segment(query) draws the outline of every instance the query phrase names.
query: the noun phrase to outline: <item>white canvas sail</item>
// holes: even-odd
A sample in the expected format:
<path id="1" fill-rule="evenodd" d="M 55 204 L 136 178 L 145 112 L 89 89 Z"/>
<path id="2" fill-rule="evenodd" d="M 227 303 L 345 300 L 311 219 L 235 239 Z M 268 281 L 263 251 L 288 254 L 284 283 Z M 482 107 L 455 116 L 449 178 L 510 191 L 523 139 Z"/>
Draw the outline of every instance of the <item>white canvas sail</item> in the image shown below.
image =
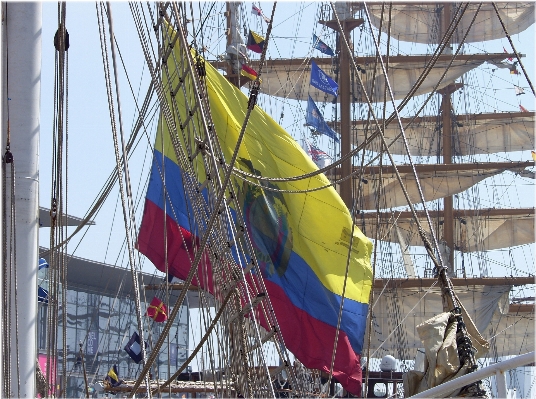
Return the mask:
<path id="1" fill-rule="evenodd" d="M 535 149 L 535 112 L 523 113 L 514 113 L 470 115 L 457 115 L 455 124 L 456 139 L 454 143 L 456 154 L 462 156 L 480 154 L 491 154 L 501 152 L 510 152 Z M 437 136 L 437 128 L 441 122 L 439 117 L 417 117 L 413 123 L 406 128 L 411 119 L 403 117 L 402 122 L 412 156 L 435 156 L 440 145 Z M 395 142 L 388 149 L 394 154 L 405 155 L 406 151 L 401 138 L 394 141 L 401 132 L 398 124 L 395 120 L 388 125 L 384 132 L 387 143 Z M 358 121 L 355 125 L 357 131 L 356 135 L 358 142 L 362 141 L 368 129 L 370 135 L 375 129 L 374 125 L 368 125 Z M 379 149 L 379 138 L 372 144 L 371 149 Z"/>
<path id="2" fill-rule="evenodd" d="M 440 39 L 437 28 L 439 23 L 438 12 L 443 8 L 441 4 L 404 3 L 400 4 L 393 3 L 391 33 L 392 37 L 402 41 L 420 43 L 439 43 Z M 468 43 L 492 40 L 504 37 L 504 31 L 498 19 L 491 3 L 484 3 L 481 7 L 473 26 L 465 40 Z M 500 15 L 504 22 L 508 32 L 512 35 L 523 31 L 534 23 L 534 3 L 501 2 L 496 4 Z M 453 37 L 453 41 L 457 43 L 463 38 L 478 7 L 478 3 L 470 3 L 457 29 L 456 33 Z M 371 21 L 376 28 L 380 27 L 382 5 L 377 3 L 375 4 L 368 4 Z M 387 25 L 384 20 L 382 30 L 386 30 Z"/>
<path id="3" fill-rule="evenodd" d="M 482 169 L 478 170 L 454 171 L 422 172 L 418 174 L 421 188 L 426 201 L 430 201 L 459 193 L 466 190 L 481 181 L 489 177 L 496 175 L 505 171 L 505 169 Z M 408 205 L 398 180 L 394 174 L 383 174 L 381 180 L 382 190 L 380 204 L 380 209 L 392 208 Z M 364 175 L 367 183 L 362 185 L 363 195 L 363 202 L 362 209 L 367 210 L 372 210 L 376 209 L 376 203 L 378 195 L 379 179 L 379 175 Z M 415 177 L 412 173 L 401 173 L 402 179 L 409 194 L 412 203 L 420 203 L 420 196 Z M 513 170 L 522 170 L 522 168 Z"/>
<path id="4" fill-rule="evenodd" d="M 264 94 L 291 99 L 304 100 L 309 94 L 313 98 L 324 98 L 326 94 L 310 85 L 310 72 L 309 59 L 278 59 L 267 61 L 263 74 L 261 90 Z M 400 62 L 395 59 L 390 60 L 389 74 L 389 82 L 398 82 L 393 87 L 395 99 L 401 99 L 405 97 L 422 73 L 431 58 L 424 56 L 417 61 L 412 62 L 410 57 L 401 57 Z M 385 85 L 385 77 L 380 70 L 374 71 L 375 58 L 370 57 L 361 59 L 356 58 L 356 62 L 360 64 L 365 72 L 360 75 L 369 94 L 374 85 L 374 93 L 379 93 L 383 96 Z M 486 59 L 472 59 L 467 58 L 454 60 L 446 75 L 437 88 L 441 89 L 453 83 L 464 74 L 482 64 Z M 430 93 L 438 83 L 450 61 L 450 57 L 437 62 L 417 91 L 415 95 Z M 337 77 L 330 71 L 331 59 L 322 58 L 314 60 L 321 68 L 333 78 Z M 365 98 L 361 93 L 359 82 L 355 79 L 353 91 L 356 95 L 356 102 L 366 102 Z M 224 68 L 223 62 L 213 62 L 214 67 Z M 373 101 L 384 101 L 380 97 L 374 96 Z M 257 63 L 253 62 L 251 66 L 255 69 Z"/>
<path id="5" fill-rule="evenodd" d="M 463 252 L 486 251 L 528 244 L 535 242 L 534 218 L 534 209 L 526 209 L 523 215 L 518 209 L 514 215 L 508 215 L 508 210 L 504 210 L 505 214 L 501 215 L 501 210 L 494 210 L 491 217 L 487 210 L 482 210 L 480 214 L 470 211 L 459 210 L 455 211 L 455 248 Z M 397 212 L 383 213 L 379 226 L 379 239 L 383 241 L 398 242 L 397 234 L 393 228 L 394 219 L 409 245 L 422 246 L 422 241 L 418 233 L 415 221 L 405 212 L 401 218 Z M 375 214 L 366 217 L 362 216 L 357 219 L 358 226 L 364 230 L 369 237 L 376 237 Z M 430 235 L 429 228 L 424 217 L 421 212 L 419 219 L 425 232 Z M 434 226 L 438 237 L 442 237 L 443 223 Z M 430 212 L 433 218 L 438 218 L 438 212 Z"/>
<path id="6" fill-rule="evenodd" d="M 372 354 L 377 349 L 379 353 L 388 352 L 402 348 L 408 356 L 413 357 L 422 346 L 416 327 L 431 318 L 443 312 L 443 305 L 441 291 L 437 286 L 432 288 L 423 286 L 418 288 L 401 288 L 391 287 L 384 290 L 376 288 L 374 293 L 376 298 L 373 309 L 373 325 L 370 349 Z M 511 286 L 505 285 L 503 286 L 480 286 L 456 287 L 457 296 L 464 305 L 476 327 L 486 339 L 490 339 L 500 323 L 502 327 L 506 318 L 510 317 L 508 303 Z M 497 356 L 511 355 L 515 345 L 506 344 L 497 348 Z M 524 333 L 517 339 L 519 348 L 526 338 Z M 523 345 L 529 347 L 529 341 Z M 400 336 L 404 337 L 401 345 Z M 499 341 L 503 341 L 502 337 Z"/>

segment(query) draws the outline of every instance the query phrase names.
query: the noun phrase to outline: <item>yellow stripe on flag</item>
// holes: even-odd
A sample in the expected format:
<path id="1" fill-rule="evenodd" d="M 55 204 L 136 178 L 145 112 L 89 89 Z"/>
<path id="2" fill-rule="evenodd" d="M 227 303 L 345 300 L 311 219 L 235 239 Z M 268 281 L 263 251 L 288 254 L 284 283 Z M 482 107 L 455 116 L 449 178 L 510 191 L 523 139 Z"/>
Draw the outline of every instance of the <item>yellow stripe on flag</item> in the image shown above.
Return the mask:
<path id="1" fill-rule="evenodd" d="M 265 197 L 277 197 L 279 217 L 286 224 L 291 238 L 291 250 L 305 261 L 328 290 L 338 295 L 342 294 L 352 228 L 352 220 L 347 207 L 323 173 L 310 178 L 269 184 L 280 190 L 298 191 L 326 187 L 320 190 L 303 193 L 270 192 L 260 189 Z M 250 116 L 243 140 L 238 152 L 236 167 L 251 173 L 258 173 L 264 177 L 283 177 L 300 176 L 319 169 L 292 136 L 256 105 Z M 227 161 L 231 159 L 247 110 L 248 98 L 213 67 L 206 62 L 206 83 L 212 117 L 220 146 Z M 353 234 L 352 246 L 345 297 L 367 304 L 373 279 L 370 261 L 372 242 L 356 227 Z M 154 148 L 161 151 L 163 134 L 165 156 L 178 164 L 169 135 L 166 123 L 159 131 Z M 192 162 L 199 182 L 206 178 L 201 157 L 197 157 Z M 176 96 L 180 120 L 186 120 L 187 108 L 183 96 Z M 232 181 L 237 192 L 242 192 L 247 183 L 236 177 Z M 178 75 L 170 65 L 170 75 L 175 77 L 170 87 L 178 85 Z M 177 53 L 174 59 L 181 60 L 178 43 L 173 50 Z M 167 74 L 163 76 L 163 85 L 168 88 Z M 182 142 L 182 134 L 177 137 Z"/>

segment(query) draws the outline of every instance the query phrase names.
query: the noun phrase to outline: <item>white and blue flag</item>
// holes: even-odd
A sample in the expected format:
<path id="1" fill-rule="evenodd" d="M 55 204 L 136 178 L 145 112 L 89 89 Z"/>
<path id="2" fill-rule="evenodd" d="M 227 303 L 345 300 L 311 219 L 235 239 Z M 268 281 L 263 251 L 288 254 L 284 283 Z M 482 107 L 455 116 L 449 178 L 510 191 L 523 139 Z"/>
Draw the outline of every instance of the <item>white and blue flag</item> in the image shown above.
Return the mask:
<path id="1" fill-rule="evenodd" d="M 314 128 L 319 133 L 326 135 L 331 138 L 338 142 L 340 141 L 335 131 L 334 131 L 328 126 L 319 110 L 314 102 L 309 95 L 306 116 L 306 125 Z"/>
<path id="2" fill-rule="evenodd" d="M 37 296 L 38 302 L 42 302 L 43 303 L 48 304 L 49 300 L 48 294 L 49 294 L 47 290 L 39 286 L 38 287 L 38 294 Z"/>
<path id="3" fill-rule="evenodd" d="M 49 265 L 47 261 L 43 258 L 39 258 L 39 261 L 38 270 L 40 270 L 44 268 L 49 268 Z"/>
<path id="4" fill-rule="evenodd" d="M 313 61 L 311 61 L 311 69 L 310 84 L 314 87 L 326 93 L 331 94 L 336 97 L 338 92 L 338 84 L 328 75 Z"/>

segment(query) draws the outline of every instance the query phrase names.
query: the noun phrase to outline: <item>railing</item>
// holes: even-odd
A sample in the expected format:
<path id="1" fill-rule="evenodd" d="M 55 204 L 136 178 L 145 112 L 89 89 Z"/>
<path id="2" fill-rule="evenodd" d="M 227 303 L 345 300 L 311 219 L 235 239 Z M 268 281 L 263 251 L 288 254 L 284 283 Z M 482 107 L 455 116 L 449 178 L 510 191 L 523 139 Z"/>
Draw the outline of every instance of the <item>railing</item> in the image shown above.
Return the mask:
<path id="1" fill-rule="evenodd" d="M 496 374 L 497 382 L 498 398 L 507 398 L 505 371 L 526 365 L 534 362 L 535 356 L 535 351 L 515 357 L 489 366 L 450 381 L 425 391 L 412 396 L 409 398 L 430 398 L 441 397 L 457 388 L 465 386 L 474 382 Z"/>

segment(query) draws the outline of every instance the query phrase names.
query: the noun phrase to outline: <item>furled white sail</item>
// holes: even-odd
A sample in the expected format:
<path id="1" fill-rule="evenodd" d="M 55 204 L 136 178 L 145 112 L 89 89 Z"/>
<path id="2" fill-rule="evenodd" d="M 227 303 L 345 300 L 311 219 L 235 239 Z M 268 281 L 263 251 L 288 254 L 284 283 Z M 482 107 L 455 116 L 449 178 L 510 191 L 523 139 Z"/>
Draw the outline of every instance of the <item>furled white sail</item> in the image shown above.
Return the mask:
<path id="1" fill-rule="evenodd" d="M 305 100 L 310 94 L 313 99 L 323 100 L 326 94 L 310 85 L 310 71 L 309 60 L 303 59 L 292 59 L 288 60 L 267 60 L 265 69 L 263 69 L 261 91 L 265 94 L 292 99 Z M 396 99 L 401 99 L 405 97 L 422 73 L 428 61 L 410 62 L 409 57 L 407 62 L 390 62 L 388 75 Z M 383 101 L 383 96 L 385 84 L 385 77 L 378 63 L 376 72 L 374 74 L 374 57 L 366 60 L 371 63 L 360 64 L 360 68 L 366 72 L 360 75 L 369 94 L 373 86 L 375 95 L 371 99 L 376 102 Z M 444 88 L 469 71 L 481 65 L 484 61 L 480 59 L 476 60 L 454 60 L 445 77 L 439 85 L 438 89 Z M 430 93 L 438 83 L 450 61 L 441 60 L 436 63 L 419 88 L 415 95 Z M 358 81 L 355 78 L 353 91 L 357 102 L 366 102 Z M 334 79 L 338 79 L 331 70 L 331 65 L 325 63 L 326 59 L 315 59 L 321 68 Z M 219 63 L 216 62 L 212 64 L 219 67 Z M 332 100 L 333 96 L 328 96 L 328 100 Z M 355 61 L 359 63 L 359 58 Z"/>
<path id="2" fill-rule="evenodd" d="M 440 288 L 436 285 L 433 289 L 428 287 L 412 288 L 388 288 L 384 290 L 376 288 L 374 292 L 376 298 L 373 307 L 372 333 L 370 345 L 371 355 L 380 347 L 389 353 L 402 347 L 408 359 L 414 357 L 418 348 L 422 348 L 422 343 L 417 332 L 416 327 L 431 318 L 443 312 L 443 301 Z M 496 326 L 498 320 L 507 314 L 509 295 L 511 286 L 456 286 L 456 293 L 480 333 L 487 339 L 491 338 L 496 327 L 490 332 L 490 323 Z M 498 356 L 503 356 L 513 354 L 509 345 L 500 348 L 497 344 Z M 381 351 L 373 355 L 380 358 L 385 352 Z M 502 336 L 497 336 L 495 342 L 502 342 Z M 518 337 L 520 347 L 523 336 Z"/>
<path id="3" fill-rule="evenodd" d="M 438 36 L 438 28 L 441 23 L 441 14 L 445 3 L 437 4 L 433 3 L 425 4 L 417 2 L 413 3 L 393 4 L 391 30 L 391 36 L 397 40 L 427 44 L 440 42 L 441 37 Z M 505 36 L 502 26 L 491 3 L 483 3 L 465 42 L 477 42 L 498 39 Z M 510 35 L 522 32 L 534 23 L 534 2 L 523 3 L 517 2 L 501 2 L 496 4 L 500 15 Z M 460 42 L 468 28 L 480 3 L 469 3 L 469 6 L 462 18 L 452 39 L 454 43 Z M 381 20 L 382 4 L 371 4 L 367 3 L 372 23 L 376 28 L 380 27 Z M 385 6 L 382 29 L 385 33 L 388 26 L 386 21 L 389 7 Z"/>
<path id="4" fill-rule="evenodd" d="M 485 334 L 491 345 L 490 354 L 498 356 L 505 355 L 517 355 L 530 352 L 535 350 L 534 333 L 534 326 L 535 320 L 533 312 L 513 312 L 503 313 L 497 312 L 492 319 Z"/>
<path id="5" fill-rule="evenodd" d="M 454 221 L 455 231 L 455 248 L 463 252 L 470 252 L 491 250 L 527 244 L 535 242 L 534 211 L 529 209 L 525 214 L 510 215 L 498 215 L 488 216 L 486 210 L 482 210 L 480 215 L 464 214 L 462 210 L 455 211 Z M 398 238 L 392 222 L 395 220 L 408 245 L 421 246 L 423 245 L 414 220 L 410 218 L 397 218 L 397 212 L 387 214 L 386 212 L 380 220 L 379 229 L 379 239 L 383 241 L 398 242 Z M 357 224 L 368 237 L 375 237 L 376 232 L 375 217 L 358 218 Z M 428 235 L 430 230 L 423 216 L 420 220 L 424 230 Z M 434 226 L 438 237 L 442 237 L 442 223 Z"/>
<path id="6" fill-rule="evenodd" d="M 427 172 L 419 172 L 419 179 L 423 194 L 426 201 L 430 201 L 459 193 L 466 190 L 481 181 L 489 177 L 502 173 L 506 169 L 493 169 L 483 168 L 479 170 Z M 382 191 L 380 203 L 380 209 L 392 208 L 407 205 L 407 201 L 400 186 L 395 174 L 382 174 Z M 367 210 L 371 210 L 376 209 L 376 200 L 378 195 L 379 175 L 363 175 L 368 184 L 362 184 L 363 196 L 362 209 Z M 419 193 L 413 173 L 401 173 L 402 178 L 413 204 L 421 202 Z M 518 168 L 511 171 L 520 171 L 524 168 Z"/>
<path id="7" fill-rule="evenodd" d="M 517 112 L 515 113 L 471 115 L 457 115 L 454 124 L 454 146 L 455 154 L 464 156 L 469 155 L 530 150 L 535 148 L 535 112 L 523 113 Z M 410 151 L 413 156 L 434 156 L 438 153 L 439 143 L 438 127 L 441 121 L 438 117 L 422 117 L 417 119 L 406 128 L 411 119 L 403 118 L 402 122 L 405 134 L 408 140 Z M 387 143 L 391 143 L 401 132 L 397 121 L 392 121 L 386 128 L 384 133 Z M 355 126 L 357 130 L 357 141 L 362 143 L 367 129 L 371 133 L 375 130 L 373 126 L 364 126 L 362 122 L 357 122 Z M 402 139 L 398 138 L 389 148 L 392 154 L 404 155 L 406 152 Z M 379 138 L 370 145 L 371 150 L 379 149 Z"/>

